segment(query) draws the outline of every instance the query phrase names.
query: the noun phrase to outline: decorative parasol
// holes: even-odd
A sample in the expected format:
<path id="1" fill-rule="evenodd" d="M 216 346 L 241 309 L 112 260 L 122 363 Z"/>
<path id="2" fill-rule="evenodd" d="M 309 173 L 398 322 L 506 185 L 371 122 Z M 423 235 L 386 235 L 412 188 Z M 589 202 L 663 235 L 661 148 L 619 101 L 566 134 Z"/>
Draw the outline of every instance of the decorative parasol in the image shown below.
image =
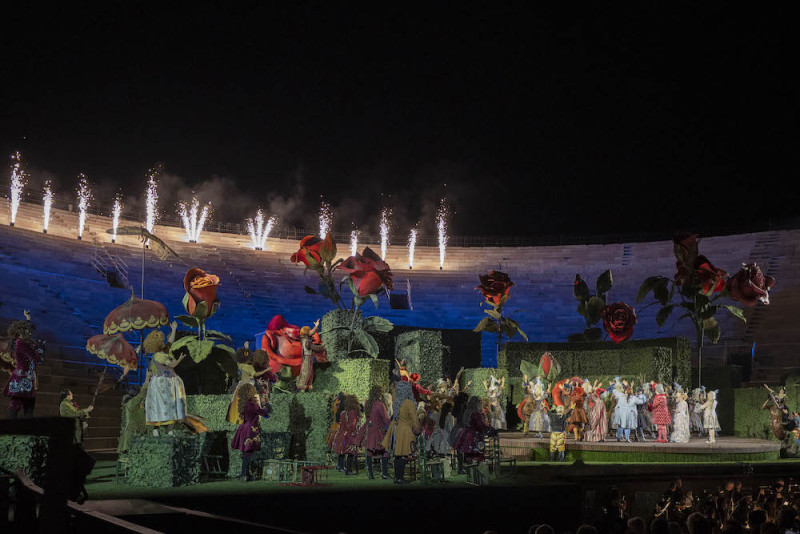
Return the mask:
<path id="1" fill-rule="evenodd" d="M 102 334 L 91 337 L 87 342 L 86 348 L 89 352 L 110 363 L 126 367 L 131 370 L 136 370 L 138 366 L 138 354 L 131 344 L 125 339 L 121 333 L 111 335 Z"/>
<path id="2" fill-rule="evenodd" d="M 164 305 L 155 301 L 139 299 L 132 294 L 131 298 L 124 304 L 116 308 L 109 313 L 104 321 L 103 332 L 107 335 L 134 330 L 142 330 L 146 328 L 155 328 L 167 325 L 169 321 L 169 315 Z"/>

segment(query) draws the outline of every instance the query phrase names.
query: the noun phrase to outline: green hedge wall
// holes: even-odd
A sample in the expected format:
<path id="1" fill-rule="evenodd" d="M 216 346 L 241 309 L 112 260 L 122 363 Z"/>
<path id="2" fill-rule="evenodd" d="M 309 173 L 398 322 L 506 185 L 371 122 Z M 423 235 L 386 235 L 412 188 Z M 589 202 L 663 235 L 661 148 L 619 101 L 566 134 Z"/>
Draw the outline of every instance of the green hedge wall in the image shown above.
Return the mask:
<path id="1" fill-rule="evenodd" d="M 444 376 L 445 367 L 443 359 L 442 331 L 426 330 L 416 330 L 401 334 L 396 338 L 395 347 L 395 357 L 399 360 L 406 359 L 409 373 L 420 373 L 422 384 L 431 384 Z"/>
<path id="2" fill-rule="evenodd" d="M 686 386 L 690 382 L 691 358 L 689 342 L 684 338 L 662 338 L 658 339 L 631 341 L 619 345 L 609 342 L 581 343 L 530 343 L 512 342 L 506 343 L 498 356 L 498 367 L 507 370 L 510 377 L 517 377 L 521 375 L 519 368 L 520 362 L 524 360 L 537 364 L 542 354 L 547 351 L 551 352 L 561 365 L 563 378 L 571 376 L 579 376 L 585 378 L 603 378 L 617 375 L 637 378 L 642 373 L 648 381 L 652 379 L 670 383 L 674 381 Z"/>
<path id="3" fill-rule="evenodd" d="M 232 393 L 222 395 L 187 395 L 187 412 L 205 418 L 206 423 L 211 431 L 236 431 L 237 425 L 228 422 L 226 418 L 230 403 L 233 397 Z"/>
<path id="4" fill-rule="evenodd" d="M 0 436 L 0 470 L 12 473 L 21 468 L 38 485 L 43 484 L 46 468 L 46 459 L 48 448 L 48 442 L 47 438 L 39 436 L 11 435 Z"/>
<path id="5" fill-rule="evenodd" d="M 347 350 L 349 334 L 346 330 L 334 330 L 334 328 L 345 326 L 349 327 L 354 313 L 357 313 L 356 321 L 362 321 L 362 311 L 354 312 L 350 310 L 332 310 L 324 315 L 321 320 L 320 329 L 320 335 L 326 350 L 329 361 L 335 361 L 345 359 L 349 357 Z M 354 349 L 362 348 L 360 344 L 354 340 L 352 347 Z"/>
<path id="6" fill-rule="evenodd" d="M 342 391 L 355 395 L 362 401 L 366 400 L 370 389 L 374 385 L 383 386 L 388 392 L 390 361 L 367 358 L 363 359 L 350 359 L 334 361 L 324 369 L 320 368 L 318 373 L 315 370 L 314 390 L 326 392 L 335 395 Z"/>
<path id="7" fill-rule="evenodd" d="M 200 482 L 200 473 L 201 459 L 206 443 L 206 434 L 194 435 L 188 435 L 176 432 L 175 436 L 163 435 L 155 437 L 150 434 L 137 436 L 132 439 L 128 454 L 129 468 L 126 483 L 135 486 L 160 487 L 175 487 L 196 484 Z"/>
<path id="8" fill-rule="evenodd" d="M 288 457 L 301 460 L 320 461 L 325 461 L 327 448 L 325 441 L 331 422 L 331 414 L 332 395 L 326 392 L 300 392 L 295 394 L 273 393 L 271 398 L 272 412 L 269 418 L 261 420 L 262 433 L 273 433 L 290 432 L 291 436 Z"/>
<path id="9" fill-rule="evenodd" d="M 460 380 L 460 385 L 462 389 L 470 381 L 472 381 L 468 394 L 484 398 L 488 396 L 482 382 L 486 381 L 489 385 L 492 374 L 497 380 L 501 380 L 504 376 L 506 378 L 503 398 L 504 406 L 508 405 L 508 398 L 511 392 L 511 389 L 507 371 L 503 369 L 489 368 L 467 368 L 463 373 Z"/>

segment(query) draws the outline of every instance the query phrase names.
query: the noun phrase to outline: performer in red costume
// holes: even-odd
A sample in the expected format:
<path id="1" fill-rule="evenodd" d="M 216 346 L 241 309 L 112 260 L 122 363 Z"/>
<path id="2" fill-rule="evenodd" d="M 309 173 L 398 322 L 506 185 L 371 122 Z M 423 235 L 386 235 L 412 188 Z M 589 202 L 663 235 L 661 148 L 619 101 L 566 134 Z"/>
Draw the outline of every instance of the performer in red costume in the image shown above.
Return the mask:
<path id="1" fill-rule="evenodd" d="M 31 323 L 29 310 L 24 311 L 25 320 L 13 322 L 8 329 L 9 342 L 8 347 L 11 357 L 13 368 L 6 369 L 10 375 L 2 393 L 10 399 L 8 412 L 9 418 L 17 418 L 19 411 L 23 410 L 23 417 L 33 417 L 36 392 L 38 388 L 38 381 L 35 367 L 43 362 L 44 349 L 36 344 L 32 337 L 35 326 Z"/>
<path id="2" fill-rule="evenodd" d="M 663 443 L 667 443 L 667 427 L 671 422 L 671 416 L 668 407 L 668 401 L 663 384 L 655 384 L 655 394 L 651 406 L 651 410 L 654 424 L 657 424 L 658 436 L 655 442 Z"/>
<path id="3" fill-rule="evenodd" d="M 339 409 L 341 413 L 338 429 L 334 438 L 334 451 L 339 457 L 339 465 L 341 465 L 344 457 L 345 470 L 345 474 L 350 475 L 354 475 L 352 468 L 353 462 L 358 449 L 361 436 L 358 429 L 360 417 L 360 408 L 358 400 L 354 395 L 346 395 L 342 401 Z"/>
<path id="4" fill-rule="evenodd" d="M 370 390 L 368 399 L 365 404 L 365 412 L 368 416 L 367 422 L 362 428 L 360 434 L 365 435 L 366 465 L 369 479 L 374 479 L 373 468 L 373 456 L 379 456 L 381 460 L 381 473 L 383 479 L 388 479 L 388 453 L 382 443 L 391 420 L 389 416 L 387 407 L 384 403 L 384 389 L 380 386 L 374 385 Z"/>

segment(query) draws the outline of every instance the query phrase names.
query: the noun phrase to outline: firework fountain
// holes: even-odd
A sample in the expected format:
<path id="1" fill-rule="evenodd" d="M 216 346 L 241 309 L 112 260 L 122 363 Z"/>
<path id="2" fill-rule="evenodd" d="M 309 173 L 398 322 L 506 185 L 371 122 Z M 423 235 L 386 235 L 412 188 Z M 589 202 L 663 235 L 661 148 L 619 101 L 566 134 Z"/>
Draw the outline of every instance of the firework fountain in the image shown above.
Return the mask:
<path id="1" fill-rule="evenodd" d="M 415 246 L 417 238 L 418 232 L 417 228 L 412 228 L 409 235 L 408 244 L 408 255 L 409 269 L 413 269 L 414 262 L 414 258 Z"/>
<path id="2" fill-rule="evenodd" d="M 11 211 L 10 222 L 10 226 L 14 226 L 19 205 L 22 199 L 25 182 L 25 176 L 21 164 L 21 154 L 17 150 L 11 157 L 12 163 L 12 167 L 10 191 L 10 205 Z"/>
<path id="3" fill-rule="evenodd" d="M 78 240 L 82 239 L 82 236 L 85 225 L 89 204 L 89 202 L 92 198 L 87 177 L 83 174 L 79 174 L 79 179 L 77 191 L 78 198 L 78 202 L 77 204 L 79 212 L 78 225 Z"/>
<path id="4" fill-rule="evenodd" d="M 436 219 L 436 223 L 438 235 L 440 262 L 440 270 L 444 269 L 443 268 L 448 238 L 447 233 L 447 206 L 444 198 L 442 199 L 437 210 Z"/>
<path id="5" fill-rule="evenodd" d="M 389 219 L 392 213 L 391 209 L 387 208 L 384 208 L 381 213 L 380 226 L 381 248 L 381 256 L 383 260 L 385 260 L 388 248 L 389 242 L 389 232 L 390 226 Z"/>
<path id="6" fill-rule="evenodd" d="M 157 173 L 155 170 L 151 170 L 148 175 L 148 180 L 146 192 L 146 219 L 145 228 L 151 233 L 153 233 L 155 224 L 158 218 L 157 206 L 158 198 L 158 185 L 156 177 Z"/>
<path id="7" fill-rule="evenodd" d="M 323 200 L 321 203 L 319 214 L 319 237 L 323 240 L 330 231 L 331 231 L 332 227 L 332 219 L 333 219 L 331 206 Z"/>
<path id="8" fill-rule="evenodd" d="M 112 243 L 116 243 L 117 231 L 119 226 L 119 222 L 123 206 L 121 201 L 121 197 L 119 193 L 116 193 L 114 201 L 112 215 Z"/>
<path id="9" fill-rule="evenodd" d="M 260 208 L 254 220 L 251 218 L 246 221 L 252 244 L 255 250 L 264 250 L 266 247 L 266 241 L 277 220 L 276 216 L 271 216 L 270 218 L 265 220 L 263 212 Z"/>
<path id="10" fill-rule="evenodd" d="M 350 235 L 350 255 L 355 256 L 357 252 L 358 246 L 358 236 L 359 232 L 356 228 L 352 228 Z"/>
<path id="11" fill-rule="evenodd" d="M 206 221 L 210 212 L 211 207 L 210 203 L 201 208 L 198 198 L 193 196 L 191 204 L 187 204 L 183 202 L 179 202 L 179 212 L 190 243 L 197 243 Z"/>
<path id="12" fill-rule="evenodd" d="M 43 233 L 47 233 L 49 224 L 50 214 L 53 199 L 53 195 L 51 183 L 48 179 L 44 184 L 43 203 Z"/>

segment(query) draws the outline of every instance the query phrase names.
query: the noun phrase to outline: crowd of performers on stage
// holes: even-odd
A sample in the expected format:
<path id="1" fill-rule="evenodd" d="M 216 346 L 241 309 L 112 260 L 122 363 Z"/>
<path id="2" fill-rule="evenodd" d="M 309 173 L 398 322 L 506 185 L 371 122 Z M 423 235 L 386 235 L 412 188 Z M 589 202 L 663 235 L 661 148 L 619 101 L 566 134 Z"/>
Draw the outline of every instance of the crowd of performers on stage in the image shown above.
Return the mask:
<path id="1" fill-rule="evenodd" d="M 564 443 L 568 435 L 576 441 L 599 442 L 610 440 L 647 442 L 648 438 L 658 443 L 687 443 L 692 434 L 707 435 L 707 442 L 713 444 L 720 428 L 717 416 L 717 391 L 709 391 L 700 387 L 689 393 L 677 384 L 670 385 L 651 382 L 637 384 L 616 378 L 605 388 L 603 383 L 575 377 L 546 387 L 540 377 L 530 378 L 526 376 L 523 382 L 526 397 L 516 408 L 524 427 L 524 432 L 541 438 L 550 433 L 552 455 L 563 457 Z"/>

